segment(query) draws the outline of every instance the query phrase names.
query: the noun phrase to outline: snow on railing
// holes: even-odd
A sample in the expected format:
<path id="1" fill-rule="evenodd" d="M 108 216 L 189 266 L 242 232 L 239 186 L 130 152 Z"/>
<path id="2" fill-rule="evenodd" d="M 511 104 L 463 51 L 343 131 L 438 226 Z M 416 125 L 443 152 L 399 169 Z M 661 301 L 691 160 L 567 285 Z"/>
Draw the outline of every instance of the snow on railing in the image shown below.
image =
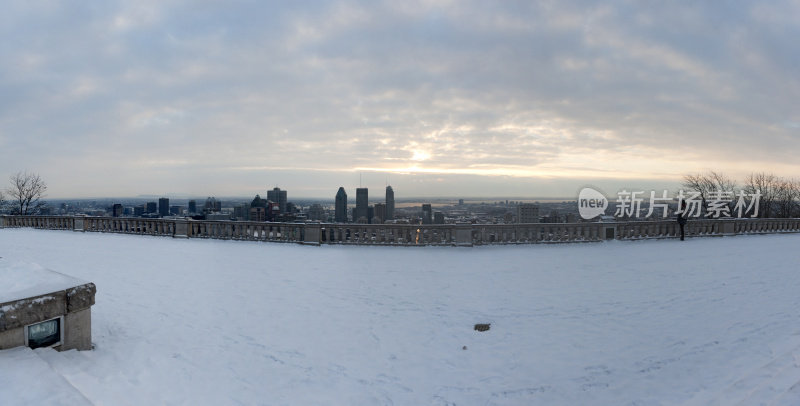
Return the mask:
<path id="1" fill-rule="evenodd" d="M 331 223 L 287 223 L 197 220 L 181 218 L 146 219 L 142 218 L 73 216 L 18 216 L 2 215 L 0 219 L 0 227 L 26 227 L 46 229 L 103 232 L 177 237 L 301 243 L 306 244 L 382 245 L 423 246 L 427 245 L 466 246 L 490 244 L 521 244 L 600 241 L 611 239 L 625 240 L 637 239 L 675 238 L 680 236 L 680 228 L 675 220 L 513 224 L 448 224 L 440 225 Z M 686 237 L 800 232 L 800 219 L 704 219 L 689 221 L 684 228 Z"/>

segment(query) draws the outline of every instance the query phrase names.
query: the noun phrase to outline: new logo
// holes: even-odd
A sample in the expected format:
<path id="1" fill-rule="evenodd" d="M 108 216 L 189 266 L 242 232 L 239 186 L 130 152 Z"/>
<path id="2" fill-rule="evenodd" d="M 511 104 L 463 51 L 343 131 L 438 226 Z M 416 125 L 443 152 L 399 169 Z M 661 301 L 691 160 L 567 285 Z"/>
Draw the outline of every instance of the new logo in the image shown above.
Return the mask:
<path id="1" fill-rule="evenodd" d="M 602 193 L 592 188 L 586 187 L 580 191 L 578 199 L 578 207 L 580 216 L 584 219 L 588 220 L 604 214 L 608 206 L 608 200 Z"/>

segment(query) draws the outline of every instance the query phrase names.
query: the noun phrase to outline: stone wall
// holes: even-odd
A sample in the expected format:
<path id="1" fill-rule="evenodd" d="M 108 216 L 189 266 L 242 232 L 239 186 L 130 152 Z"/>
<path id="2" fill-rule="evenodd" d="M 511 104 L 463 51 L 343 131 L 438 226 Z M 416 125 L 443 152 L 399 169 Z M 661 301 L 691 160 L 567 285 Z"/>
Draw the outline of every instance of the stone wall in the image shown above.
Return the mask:
<path id="1" fill-rule="evenodd" d="M 0 227 L 24 227 L 148 235 L 181 238 L 201 238 L 296 243 L 314 245 L 329 244 L 382 245 L 418 246 L 425 245 L 466 246 L 493 244 L 514 244 L 588 242 L 619 239 L 677 238 L 680 234 L 678 223 L 673 219 L 649 221 L 507 224 L 366 224 L 344 223 L 284 223 L 179 219 L 151 219 L 77 216 L 0 216 Z M 687 237 L 800 232 L 800 219 L 704 219 L 690 220 L 685 227 Z"/>

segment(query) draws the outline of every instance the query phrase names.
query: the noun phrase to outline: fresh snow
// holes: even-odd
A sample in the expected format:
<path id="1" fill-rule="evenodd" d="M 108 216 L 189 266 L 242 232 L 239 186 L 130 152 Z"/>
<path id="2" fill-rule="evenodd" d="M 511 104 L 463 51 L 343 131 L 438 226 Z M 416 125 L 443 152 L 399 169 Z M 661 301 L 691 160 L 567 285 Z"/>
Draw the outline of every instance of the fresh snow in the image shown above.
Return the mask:
<path id="1" fill-rule="evenodd" d="M 800 235 L 795 234 L 573 244 L 472 247 L 423 247 L 305 246 L 289 244 L 187 239 L 5 228 L 0 231 L 0 255 L 7 264 L 29 262 L 97 284 L 96 304 L 92 309 L 93 352 L 16 349 L 0 351 L 0 404 L 27 404 L 33 393 L 68 404 L 78 396 L 98 405 L 186 404 L 349 405 L 615 405 L 798 404 L 800 400 Z M 52 376 L 44 379 L 30 365 L 36 357 L 52 367 Z M 489 332 L 473 331 L 475 323 L 492 323 Z"/>
<path id="2" fill-rule="evenodd" d="M 46 269 L 35 263 L 21 262 L 9 264 L 7 260 L 0 258 L 0 303 L 8 302 L 65 290 L 77 286 L 85 284 L 86 282 L 76 278 Z"/>

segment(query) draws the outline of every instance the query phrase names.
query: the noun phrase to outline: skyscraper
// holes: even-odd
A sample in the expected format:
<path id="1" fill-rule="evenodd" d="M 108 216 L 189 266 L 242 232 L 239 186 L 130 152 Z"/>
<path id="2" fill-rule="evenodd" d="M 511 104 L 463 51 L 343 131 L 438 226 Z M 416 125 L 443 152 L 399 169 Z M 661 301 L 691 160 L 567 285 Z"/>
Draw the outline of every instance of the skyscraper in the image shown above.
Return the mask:
<path id="1" fill-rule="evenodd" d="M 287 196 L 287 191 L 281 189 L 276 187 L 272 190 L 267 192 L 267 199 L 273 202 L 278 203 L 281 214 L 286 212 Z"/>
<path id="2" fill-rule="evenodd" d="M 390 220 L 394 219 L 394 213 L 395 205 L 394 194 L 393 190 L 391 186 L 387 186 L 386 189 L 385 206 L 386 204 L 385 217 L 383 220 Z"/>
<path id="3" fill-rule="evenodd" d="M 188 203 L 188 213 L 191 214 L 196 214 L 197 212 L 197 208 L 196 201 L 194 200 L 190 200 Z"/>
<path id="4" fill-rule="evenodd" d="M 336 195 L 335 202 L 335 222 L 340 223 L 347 223 L 347 195 L 343 187 L 340 187 Z"/>
<path id="5" fill-rule="evenodd" d="M 169 199 L 167 198 L 159 198 L 158 203 L 158 210 L 159 216 L 168 216 L 170 215 L 169 210 Z"/>
<path id="6" fill-rule="evenodd" d="M 425 224 L 432 224 L 432 208 L 431 204 L 423 204 L 422 207 L 422 223 Z"/>
<path id="7" fill-rule="evenodd" d="M 373 211 L 373 218 L 372 223 L 379 224 L 383 223 L 387 219 L 386 211 L 387 205 L 383 203 L 375 203 Z"/>
<path id="8" fill-rule="evenodd" d="M 368 198 L 368 188 L 357 188 L 356 193 L 356 209 L 355 211 L 357 217 L 352 220 L 355 222 L 368 222 L 369 217 Z"/>

